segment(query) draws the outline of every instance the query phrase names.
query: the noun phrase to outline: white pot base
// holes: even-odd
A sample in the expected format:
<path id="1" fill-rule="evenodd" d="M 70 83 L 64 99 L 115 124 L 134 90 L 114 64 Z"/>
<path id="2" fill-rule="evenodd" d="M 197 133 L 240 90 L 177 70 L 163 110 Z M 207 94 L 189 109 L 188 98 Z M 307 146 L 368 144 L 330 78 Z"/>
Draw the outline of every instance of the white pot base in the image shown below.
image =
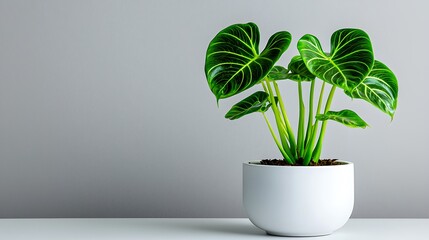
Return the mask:
<path id="1" fill-rule="evenodd" d="M 354 171 L 353 164 L 347 162 L 343 165 L 321 166 L 272 166 L 244 163 L 243 168 L 243 203 L 250 221 L 256 226 L 271 235 L 282 236 L 316 236 L 329 235 L 344 225 L 351 215 L 354 203 Z"/>

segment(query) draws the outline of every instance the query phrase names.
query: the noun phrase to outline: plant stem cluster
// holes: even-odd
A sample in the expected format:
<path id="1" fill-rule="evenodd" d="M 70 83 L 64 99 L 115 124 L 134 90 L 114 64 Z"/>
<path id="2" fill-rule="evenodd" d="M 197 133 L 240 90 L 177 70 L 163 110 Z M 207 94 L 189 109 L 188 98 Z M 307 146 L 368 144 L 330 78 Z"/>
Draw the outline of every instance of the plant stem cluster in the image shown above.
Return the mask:
<path id="1" fill-rule="evenodd" d="M 289 164 L 293 165 L 297 164 L 302 165 L 308 165 L 312 161 L 318 163 L 321 153 L 323 140 L 325 135 L 327 121 L 323 121 L 320 127 L 319 122 L 314 116 L 320 114 L 323 102 L 325 86 L 325 82 L 322 83 L 317 104 L 316 112 L 314 112 L 314 104 L 315 80 L 311 80 L 310 93 L 308 103 L 308 111 L 306 112 L 302 90 L 302 81 L 297 82 L 298 86 L 299 104 L 299 116 L 297 138 L 296 138 L 288 117 L 287 113 L 280 90 L 276 81 L 271 81 L 267 78 L 261 82 L 264 91 L 269 95 L 269 99 L 277 128 L 277 135 L 265 112 L 262 113 L 272 136 L 276 144 L 284 158 Z M 332 86 L 325 104 L 324 113 L 329 111 L 336 88 L 335 86 Z M 308 115 L 307 125 L 305 128 L 305 119 L 306 113 Z"/>

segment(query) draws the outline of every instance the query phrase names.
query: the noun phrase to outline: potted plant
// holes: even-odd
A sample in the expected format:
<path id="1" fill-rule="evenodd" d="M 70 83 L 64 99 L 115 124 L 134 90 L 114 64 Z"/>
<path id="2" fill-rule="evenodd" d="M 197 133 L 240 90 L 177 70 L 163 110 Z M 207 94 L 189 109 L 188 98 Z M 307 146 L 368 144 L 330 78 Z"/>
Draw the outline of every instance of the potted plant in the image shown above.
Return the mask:
<path id="1" fill-rule="evenodd" d="M 259 31 L 257 25 L 253 23 L 232 25 L 220 31 L 209 44 L 206 54 L 205 65 L 205 72 L 208 84 L 217 101 L 233 96 L 257 85 L 260 89 L 236 104 L 226 113 L 225 118 L 234 120 L 251 113 L 260 113 L 263 117 L 283 159 L 243 163 L 243 202 L 250 220 L 258 227 L 273 235 L 292 236 L 313 236 L 330 234 L 345 224 L 352 212 L 354 201 L 354 171 L 352 162 L 333 160 L 320 160 L 322 146 L 328 120 L 337 121 L 349 127 L 365 128 L 368 124 L 353 111 L 348 109 L 337 111 L 330 110 L 334 94 L 338 88 L 353 99 L 361 99 L 371 104 L 393 118 L 397 104 L 398 86 L 396 77 L 388 67 L 374 58 L 370 37 L 361 29 L 341 29 L 333 33 L 331 39 L 331 49 L 328 54 L 323 50 L 319 41 L 315 36 L 308 34 L 300 38 L 297 45 L 299 54 L 291 59 L 286 68 L 275 64 L 291 43 L 291 33 L 284 31 L 278 32 L 270 37 L 264 50 L 259 52 Z M 292 129 L 285 103 L 278 84 L 279 80 L 291 80 L 297 83 L 299 112 L 297 130 Z M 304 101 L 303 84 L 308 84 L 308 102 Z M 273 124 L 266 114 L 270 108 L 273 114 Z M 320 85 L 320 92 L 316 93 L 316 84 Z"/>

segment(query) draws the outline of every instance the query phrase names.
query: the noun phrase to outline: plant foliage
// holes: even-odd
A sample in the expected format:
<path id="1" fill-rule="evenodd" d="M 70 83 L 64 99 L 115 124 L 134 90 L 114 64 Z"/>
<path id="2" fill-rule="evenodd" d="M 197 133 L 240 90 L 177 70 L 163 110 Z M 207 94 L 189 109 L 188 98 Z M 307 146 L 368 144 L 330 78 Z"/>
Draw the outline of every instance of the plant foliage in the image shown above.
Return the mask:
<path id="1" fill-rule="evenodd" d="M 317 163 L 320 157 L 327 121 L 332 120 L 353 128 L 364 128 L 368 126 L 364 120 L 351 110 L 331 111 L 330 108 L 336 89 L 340 88 L 350 97 L 366 101 L 393 118 L 397 106 L 398 88 L 397 79 L 391 70 L 383 63 L 375 59 L 370 38 L 362 29 L 340 29 L 332 34 L 330 53 L 323 50 L 319 41 L 315 36 L 308 34 L 299 39 L 297 46 L 299 55 L 293 57 L 287 67 L 275 65 L 281 56 L 288 48 L 292 38 L 290 32 L 282 31 L 273 34 L 269 39 L 267 45 L 263 51 L 259 54 L 259 44 L 260 34 L 257 25 L 253 23 L 235 24 L 220 31 L 209 44 L 206 54 L 205 67 L 205 72 L 209 87 L 218 101 L 238 94 L 256 85 L 262 86 L 263 91 L 257 91 L 236 104 L 224 116 L 232 121 L 248 114 L 258 112 L 263 115 L 272 136 L 284 159 L 291 164 L 307 165 L 312 161 Z M 279 80 L 292 80 L 297 83 L 299 96 L 298 103 L 299 111 L 297 132 L 295 132 L 290 123 L 278 84 Z M 310 82 L 308 107 L 306 111 L 303 95 L 303 82 Z M 273 112 L 275 123 L 274 128 L 266 114 L 270 108 Z M 319 81 L 321 85 L 319 95 L 315 94 L 315 83 Z M 331 88 L 324 104 L 325 88 L 329 84 Z"/>

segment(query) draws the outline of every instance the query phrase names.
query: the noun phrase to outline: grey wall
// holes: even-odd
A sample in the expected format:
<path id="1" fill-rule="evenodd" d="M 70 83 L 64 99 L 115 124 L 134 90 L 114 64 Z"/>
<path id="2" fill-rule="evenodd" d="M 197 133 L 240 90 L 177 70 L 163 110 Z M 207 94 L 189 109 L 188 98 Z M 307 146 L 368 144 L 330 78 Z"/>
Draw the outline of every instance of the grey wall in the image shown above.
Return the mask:
<path id="1" fill-rule="evenodd" d="M 218 109 L 205 80 L 203 65 L 207 44 L 219 30 L 233 23 L 255 21 L 260 27 L 263 46 L 270 35 L 278 30 L 288 30 L 294 35 L 294 43 L 279 63 L 287 64 L 289 58 L 297 53 L 294 47 L 298 38 L 306 33 L 316 34 L 328 48 L 330 33 L 345 26 L 363 28 L 370 34 L 377 57 L 393 69 L 399 79 L 400 93 L 398 109 L 393 122 L 379 111 L 358 100 L 352 101 L 338 91 L 332 109 L 353 108 L 372 126 L 367 130 L 349 129 L 334 123 L 329 124 L 323 156 L 353 161 L 356 165 L 356 201 L 353 217 L 429 217 L 429 185 L 427 89 L 429 85 L 427 77 L 429 51 L 427 47 L 429 18 L 425 1 L 341 1 L 234 1 L 228 0 L 206 1 L 49 1 L 12 1 L 0 0 L 0 217 L 245 217 L 241 202 L 241 162 L 280 156 L 260 115 L 249 116 L 238 121 L 228 121 L 222 117 L 230 106 L 248 93 L 221 102 Z M 290 115 L 296 115 L 296 87 L 291 83 L 282 83 Z"/>

